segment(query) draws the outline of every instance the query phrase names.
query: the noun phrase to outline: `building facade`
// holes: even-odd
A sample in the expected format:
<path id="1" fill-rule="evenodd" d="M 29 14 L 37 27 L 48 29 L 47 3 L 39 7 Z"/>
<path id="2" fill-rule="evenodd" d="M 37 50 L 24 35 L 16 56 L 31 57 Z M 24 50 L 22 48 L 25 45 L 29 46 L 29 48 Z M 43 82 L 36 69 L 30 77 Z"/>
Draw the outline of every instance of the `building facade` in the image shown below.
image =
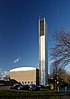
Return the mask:
<path id="1" fill-rule="evenodd" d="M 21 83 L 26 84 L 39 84 L 39 70 L 37 68 L 31 67 L 19 67 L 21 68 L 17 68 L 10 70 L 10 79 L 13 79 Z"/>
<path id="2" fill-rule="evenodd" d="M 48 84 L 48 50 L 47 46 L 48 48 L 47 41 L 47 28 L 46 19 L 45 18 L 43 19 L 39 19 L 39 82 L 41 85 L 45 85 Z"/>

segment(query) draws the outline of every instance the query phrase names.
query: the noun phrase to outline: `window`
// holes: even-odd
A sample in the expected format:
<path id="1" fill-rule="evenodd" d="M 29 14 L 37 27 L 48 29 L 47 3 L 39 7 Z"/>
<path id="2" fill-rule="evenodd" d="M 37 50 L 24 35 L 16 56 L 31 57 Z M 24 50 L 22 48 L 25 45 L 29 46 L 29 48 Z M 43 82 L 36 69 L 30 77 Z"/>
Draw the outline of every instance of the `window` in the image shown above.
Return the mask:
<path id="1" fill-rule="evenodd" d="M 28 85 L 30 83 L 28 80 Z"/>
<path id="2" fill-rule="evenodd" d="M 40 36 L 44 35 L 44 20 L 40 20 Z"/>
<path id="3" fill-rule="evenodd" d="M 24 84 L 24 82 L 21 83 Z"/>
<path id="4" fill-rule="evenodd" d="M 25 80 L 25 85 L 27 83 Z"/>
<path id="5" fill-rule="evenodd" d="M 30 83 L 33 84 L 33 82 Z"/>

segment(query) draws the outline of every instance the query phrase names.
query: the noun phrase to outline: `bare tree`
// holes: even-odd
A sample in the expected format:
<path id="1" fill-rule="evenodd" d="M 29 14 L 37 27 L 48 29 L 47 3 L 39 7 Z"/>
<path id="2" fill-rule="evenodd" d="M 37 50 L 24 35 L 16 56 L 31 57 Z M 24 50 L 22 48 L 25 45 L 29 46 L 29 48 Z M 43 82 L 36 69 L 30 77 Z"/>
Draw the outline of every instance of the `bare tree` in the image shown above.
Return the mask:
<path id="1" fill-rule="evenodd" d="M 54 75 L 58 75 L 62 73 L 62 71 L 66 66 L 70 64 L 70 32 L 66 32 L 62 29 L 60 29 L 60 30 L 55 32 L 53 35 L 55 42 L 56 40 L 54 48 L 51 49 L 51 57 L 53 61 L 51 64 L 51 70 Z"/>

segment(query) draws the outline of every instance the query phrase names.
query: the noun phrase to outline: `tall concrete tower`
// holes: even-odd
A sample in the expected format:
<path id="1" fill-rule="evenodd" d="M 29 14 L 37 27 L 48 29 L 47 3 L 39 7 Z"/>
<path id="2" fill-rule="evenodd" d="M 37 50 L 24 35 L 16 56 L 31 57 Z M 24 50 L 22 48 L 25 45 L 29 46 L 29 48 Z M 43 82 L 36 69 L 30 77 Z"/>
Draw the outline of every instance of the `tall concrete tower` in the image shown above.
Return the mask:
<path id="1" fill-rule="evenodd" d="M 46 19 L 45 18 L 43 19 L 39 19 L 39 81 L 41 85 L 47 85 L 48 83 L 48 51 L 47 53 L 48 49 L 47 46 L 48 48 L 47 43 L 47 28 Z"/>

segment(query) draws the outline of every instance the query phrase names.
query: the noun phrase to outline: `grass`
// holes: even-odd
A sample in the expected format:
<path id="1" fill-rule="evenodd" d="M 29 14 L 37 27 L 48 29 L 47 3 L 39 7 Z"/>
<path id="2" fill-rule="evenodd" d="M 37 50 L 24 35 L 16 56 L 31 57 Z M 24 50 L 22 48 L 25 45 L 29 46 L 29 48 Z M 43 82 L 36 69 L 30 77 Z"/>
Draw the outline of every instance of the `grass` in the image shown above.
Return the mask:
<path id="1" fill-rule="evenodd" d="M 35 91 L 21 90 L 12 90 L 7 86 L 3 87 L 0 87 L 0 99 L 70 99 L 70 95 L 67 91 L 67 93 L 63 92 L 55 92 L 44 90 L 39 91 Z"/>

